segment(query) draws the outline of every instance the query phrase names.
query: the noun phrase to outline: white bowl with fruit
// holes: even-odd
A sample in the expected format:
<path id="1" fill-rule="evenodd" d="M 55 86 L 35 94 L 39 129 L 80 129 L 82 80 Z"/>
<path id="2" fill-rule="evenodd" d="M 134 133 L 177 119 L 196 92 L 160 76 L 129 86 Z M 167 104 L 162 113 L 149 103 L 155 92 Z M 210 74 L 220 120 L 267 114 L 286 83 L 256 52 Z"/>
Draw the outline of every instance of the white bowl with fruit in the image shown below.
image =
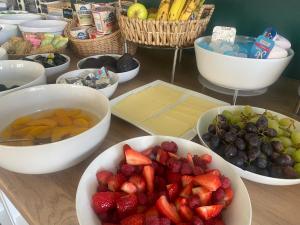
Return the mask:
<path id="1" fill-rule="evenodd" d="M 185 139 L 163 136 L 145 136 L 130 139 L 117 144 L 111 147 L 98 156 L 88 167 L 80 179 L 76 195 L 76 208 L 79 225 L 95 225 L 109 223 L 119 223 L 123 225 L 142 224 L 163 224 L 178 223 L 185 220 L 193 220 L 195 224 L 203 224 L 203 221 L 208 221 L 214 224 L 220 224 L 233 225 L 251 225 L 252 211 L 250 199 L 246 188 L 238 174 L 220 157 L 216 155 L 209 156 L 210 149 Z"/>
<path id="2" fill-rule="evenodd" d="M 268 110 L 261 108 L 246 106 L 225 106 L 212 109 L 203 114 L 198 121 L 197 128 L 198 135 L 202 144 L 212 149 L 211 153 L 220 155 L 231 164 L 238 173 L 244 178 L 259 183 L 274 185 L 292 185 L 300 183 L 300 150 L 298 150 L 300 142 L 300 123 L 284 115 Z"/>

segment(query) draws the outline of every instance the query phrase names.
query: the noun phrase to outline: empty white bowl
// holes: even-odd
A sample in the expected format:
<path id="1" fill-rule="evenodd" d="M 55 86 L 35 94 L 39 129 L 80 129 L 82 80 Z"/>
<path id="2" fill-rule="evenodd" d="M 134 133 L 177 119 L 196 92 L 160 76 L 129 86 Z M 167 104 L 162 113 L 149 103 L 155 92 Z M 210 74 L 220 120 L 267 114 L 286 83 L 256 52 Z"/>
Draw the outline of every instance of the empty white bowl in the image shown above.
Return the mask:
<path id="1" fill-rule="evenodd" d="M 9 93 L 15 91 L 33 86 L 41 85 L 46 83 L 45 70 L 43 66 L 37 63 L 20 60 L 0 60 L 0 84 L 5 84 L 8 88 L 14 85 L 18 85 L 19 87 L 13 89 L 0 92 L 0 97 Z"/>
<path id="2" fill-rule="evenodd" d="M 67 59 L 66 63 L 62 64 L 58 66 L 53 67 L 45 68 L 45 72 L 47 79 L 47 83 L 55 83 L 55 82 L 59 75 L 63 74 L 64 73 L 69 69 L 70 65 L 70 57 L 64 54 L 60 54 L 63 56 Z M 26 58 L 32 59 L 38 55 L 44 56 L 46 57 L 51 53 L 46 53 L 42 54 L 38 54 L 34 55 L 26 56 Z"/>
<path id="3" fill-rule="evenodd" d="M 52 33 L 56 35 L 62 35 L 65 27 L 67 24 L 67 22 L 66 21 L 58 20 L 31 20 L 33 21 L 28 21 L 23 23 L 19 25 L 21 32 L 43 33 Z"/>
<path id="4" fill-rule="evenodd" d="M 138 67 L 132 70 L 125 72 L 120 73 L 116 73 L 119 77 L 119 83 L 123 83 L 128 81 L 134 78 L 138 75 L 140 68 L 140 63 L 135 57 L 134 60 L 138 63 Z M 105 56 L 103 55 L 93 55 L 95 56 L 91 56 L 81 59 L 82 60 L 78 61 L 77 66 L 78 69 L 81 69 L 81 64 L 89 58 L 99 58 L 101 56 Z M 121 57 L 123 55 L 115 54 L 104 54 L 110 56 L 111 56 L 117 59 Z M 112 72 L 110 73 L 114 73 L 115 72 L 110 71 Z"/>
<path id="5" fill-rule="evenodd" d="M 20 35 L 19 30 L 17 25 L 7 24 L 0 24 L 0 45 L 1 45 L 8 41 L 11 37 L 18 36 Z"/>
<path id="6" fill-rule="evenodd" d="M 78 220 L 80 225 L 99 225 L 101 223 L 91 206 L 92 195 L 96 192 L 98 184 L 96 177 L 97 171 L 105 169 L 116 173 L 116 166 L 124 157 L 122 148 L 124 144 L 128 144 L 136 150 L 141 151 L 165 141 L 169 141 L 171 140 L 178 144 L 178 154 L 185 157 L 188 152 L 195 154 L 209 153 L 211 151 L 205 147 L 191 141 L 174 137 L 160 136 L 145 136 L 130 139 L 117 144 L 111 147 L 102 153 L 95 159 L 92 162 L 85 171 L 81 178 L 77 189 L 76 198 L 76 209 Z M 246 188 L 242 180 L 226 161 L 217 155 L 212 155 L 213 161 L 210 167 L 219 169 L 223 174 L 231 179 L 231 182 L 234 193 L 234 198 L 232 204 L 223 212 L 225 225 L 251 225 L 252 211 L 250 199 Z"/>
<path id="7" fill-rule="evenodd" d="M 251 181 L 264 184 L 273 185 L 291 185 L 300 184 L 300 179 L 283 179 L 264 176 L 244 170 L 228 162 L 226 162 L 234 168 L 236 172 L 240 174 L 240 176 Z M 203 116 L 199 118 L 197 125 L 197 132 L 201 142 L 203 145 L 209 147 L 204 141 L 202 138 L 203 134 L 208 132 L 208 128 L 209 124 L 211 124 L 213 120 L 217 115 L 222 113 L 225 110 L 234 111 L 240 109 L 241 109 L 245 106 L 223 106 L 221 107 L 214 108 L 201 115 Z M 253 111 L 260 114 L 264 113 L 266 109 L 254 107 L 252 107 Z M 274 115 L 278 116 L 278 118 L 288 117 L 278 113 L 268 110 L 270 112 Z M 300 130 L 300 123 L 297 121 L 295 121 L 295 125 L 297 130 Z M 211 150 L 210 149 L 210 153 L 213 154 L 217 155 L 218 154 Z"/>
<path id="8" fill-rule="evenodd" d="M 109 72 L 110 76 L 111 76 L 110 81 L 111 79 L 111 85 L 107 87 L 101 89 L 97 89 L 98 91 L 102 93 L 108 98 L 109 98 L 113 95 L 117 88 L 118 84 L 118 75 L 117 75 L 113 73 Z M 64 83 L 66 82 L 62 81 L 66 78 L 77 77 L 84 72 L 87 71 L 91 72 L 96 73 L 98 69 L 82 69 L 78 70 L 74 70 L 64 74 L 57 78 L 56 82 L 57 84 Z"/>
<path id="9" fill-rule="evenodd" d="M 51 84 L 53 85 L 45 85 L 29 88 L 15 92 L 0 98 L 0 105 L 4 106 L 0 112 L 0 131 L 16 119 L 22 116 L 34 113 L 34 112 L 48 110 L 58 108 L 78 108 L 92 113 L 102 118 L 93 127 L 82 133 L 73 137 L 49 144 L 30 146 L 10 146 L 0 145 L 0 167 L 4 168 L 8 170 L 20 173 L 33 174 L 41 174 L 59 171 L 70 167 L 78 163 L 88 157 L 104 139 L 109 129 L 111 115 L 109 101 L 104 95 L 97 91 L 90 88 L 80 86 Z"/>
<path id="10" fill-rule="evenodd" d="M 34 20 L 38 20 L 42 19 L 42 15 L 37 14 L 25 13 L 20 13 L 18 14 L 4 14 L 0 16 L 0 24 L 11 24 L 18 25 L 27 21 Z"/>
<path id="11" fill-rule="evenodd" d="M 285 58 L 275 59 L 261 59 L 243 58 L 225 55 L 204 49 L 197 44 L 203 42 L 209 42 L 212 36 L 207 36 L 196 39 L 194 43 L 198 70 L 203 77 L 214 84 L 226 88 L 240 90 L 256 90 L 268 87 L 274 83 L 278 79 L 293 57 L 295 52 L 291 49 L 288 50 L 289 55 Z"/>
<path id="12" fill-rule="evenodd" d="M 7 60 L 8 58 L 8 57 L 7 53 L 5 49 L 0 47 L 0 60 Z"/>

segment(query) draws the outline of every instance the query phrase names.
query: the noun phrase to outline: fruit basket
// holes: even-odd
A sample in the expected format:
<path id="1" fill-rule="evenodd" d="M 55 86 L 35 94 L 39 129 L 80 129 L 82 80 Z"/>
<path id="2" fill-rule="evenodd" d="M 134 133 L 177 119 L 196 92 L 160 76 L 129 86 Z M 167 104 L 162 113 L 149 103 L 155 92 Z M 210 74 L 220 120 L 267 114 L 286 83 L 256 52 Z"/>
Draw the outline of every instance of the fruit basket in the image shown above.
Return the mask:
<path id="1" fill-rule="evenodd" d="M 74 38 L 70 33 L 71 29 L 76 26 L 76 20 L 74 19 L 67 25 L 65 31 L 64 30 L 65 36 L 69 37 L 69 41 L 71 45 L 71 47 L 78 55 L 83 56 L 89 56 L 99 54 L 108 54 L 106 53 L 115 54 L 123 54 L 125 49 L 124 46 L 124 40 L 122 37 L 120 30 L 118 30 L 110 34 L 100 37 L 93 39 L 89 39 L 83 40 Z M 135 44 L 128 43 L 128 53 L 133 54 L 135 54 L 137 47 Z"/>
<path id="2" fill-rule="evenodd" d="M 214 5 L 202 5 L 198 12 L 194 13 L 194 18 L 190 19 L 181 19 L 171 20 L 155 19 L 146 19 L 130 18 L 122 12 L 122 2 L 119 0 L 118 15 L 118 21 L 120 29 L 122 33 L 126 40 L 135 43 L 143 45 L 152 46 L 175 47 L 184 47 L 191 46 L 195 40 L 197 38 L 204 33 L 212 15 L 214 11 L 215 7 Z M 186 5 L 187 4 L 193 1 L 187 1 Z M 170 1 L 165 0 L 166 3 Z"/>

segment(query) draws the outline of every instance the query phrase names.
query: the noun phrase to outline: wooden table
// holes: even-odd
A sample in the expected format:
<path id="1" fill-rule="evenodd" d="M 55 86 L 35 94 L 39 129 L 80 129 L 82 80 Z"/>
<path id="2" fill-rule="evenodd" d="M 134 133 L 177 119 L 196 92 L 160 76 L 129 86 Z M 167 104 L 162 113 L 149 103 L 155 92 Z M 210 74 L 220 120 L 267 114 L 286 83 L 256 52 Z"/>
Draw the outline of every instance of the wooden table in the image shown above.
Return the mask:
<path id="1" fill-rule="evenodd" d="M 102 144 L 96 152 L 86 160 L 74 167 L 57 173 L 44 175 L 25 175 L 13 173 L 0 168 L 0 187 L 7 195 L 23 215 L 30 225 L 78 225 L 75 209 L 75 198 L 77 186 L 80 178 L 86 168 L 93 159 L 103 151 L 109 147 L 121 141 L 137 136 L 146 135 L 146 133 L 126 122 L 112 116 L 110 131 Z M 281 187 L 263 185 L 244 180 L 250 195 L 253 209 L 253 225 L 300 225 L 300 185 Z M 140 73 L 134 80 L 119 86 L 114 96 L 115 97 L 127 91 L 152 81 L 159 79 L 169 81 L 169 69 L 172 62 L 172 52 L 164 51 L 142 49 L 138 52 L 137 56 L 141 62 L 142 66 Z M 300 82 L 283 78 L 271 87 L 267 93 L 261 96 L 248 98 L 244 97 L 239 97 L 238 104 L 249 104 L 275 110 L 290 115 L 297 100 L 297 88 Z M 184 52 L 182 62 L 178 67 L 175 84 L 198 91 L 202 91 L 203 93 L 225 101 L 230 102 L 232 96 L 226 96 L 204 89 L 197 81 L 197 70 L 193 54 L 189 52 Z M 79 58 L 72 56 L 72 69 L 75 69 L 75 64 Z M 194 141 L 199 142 L 197 136 Z M 293 116 L 297 119 L 300 117 Z"/>

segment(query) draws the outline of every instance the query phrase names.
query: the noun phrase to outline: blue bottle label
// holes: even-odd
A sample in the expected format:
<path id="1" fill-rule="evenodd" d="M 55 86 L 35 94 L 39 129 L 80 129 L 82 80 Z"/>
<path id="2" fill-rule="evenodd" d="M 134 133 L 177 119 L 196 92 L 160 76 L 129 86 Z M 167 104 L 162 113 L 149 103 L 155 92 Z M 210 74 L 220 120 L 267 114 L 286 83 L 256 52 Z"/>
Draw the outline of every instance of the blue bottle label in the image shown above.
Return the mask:
<path id="1" fill-rule="evenodd" d="M 270 39 L 273 40 L 274 40 L 275 36 L 276 38 L 277 33 L 276 29 L 272 27 L 268 27 L 268 29 L 267 27 L 263 34 L 264 37 L 265 35 L 265 37 Z"/>
<path id="2" fill-rule="evenodd" d="M 272 40 L 262 35 L 260 35 L 256 40 L 253 45 L 250 51 L 249 57 L 251 58 L 264 59 L 268 58 L 268 56 L 273 48 L 275 44 L 276 43 Z"/>

